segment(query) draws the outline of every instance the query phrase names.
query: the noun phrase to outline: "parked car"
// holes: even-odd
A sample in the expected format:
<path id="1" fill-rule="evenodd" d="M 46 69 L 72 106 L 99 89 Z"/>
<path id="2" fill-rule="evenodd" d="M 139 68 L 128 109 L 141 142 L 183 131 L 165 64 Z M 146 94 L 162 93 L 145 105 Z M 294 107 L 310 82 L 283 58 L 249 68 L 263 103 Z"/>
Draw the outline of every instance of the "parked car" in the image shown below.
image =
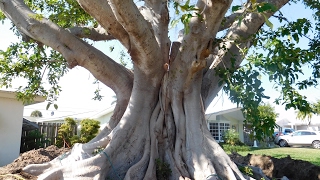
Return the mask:
<path id="1" fill-rule="evenodd" d="M 320 133 L 315 131 L 305 130 L 298 130 L 300 131 L 296 131 L 290 135 L 281 135 L 276 137 L 274 142 L 281 147 L 297 145 L 306 146 L 311 146 L 315 148 L 320 149 Z"/>
<path id="2" fill-rule="evenodd" d="M 275 131 L 273 134 L 273 139 L 276 139 L 278 136 L 283 135 L 288 135 L 292 134 L 295 130 L 291 128 L 281 128 L 281 131 Z"/>

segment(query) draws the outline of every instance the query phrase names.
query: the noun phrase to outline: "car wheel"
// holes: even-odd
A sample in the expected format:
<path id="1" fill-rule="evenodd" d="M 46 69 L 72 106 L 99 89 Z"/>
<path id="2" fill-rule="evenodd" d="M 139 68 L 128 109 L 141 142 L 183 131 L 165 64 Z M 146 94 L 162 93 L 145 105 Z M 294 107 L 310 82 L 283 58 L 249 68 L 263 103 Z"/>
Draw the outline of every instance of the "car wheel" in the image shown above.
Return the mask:
<path id="1" fill-rule="evenodd" d="M 288 145 L 286 141 L 284 140 L 280 140 L 279 145 L 281 147 L 286 147 Z"/>
<path id="2" fill-rule="evenodd" d="M 317 149 L 320 149 L 320 141 L 314 141 L 312 144 L 313 147 Z"/>

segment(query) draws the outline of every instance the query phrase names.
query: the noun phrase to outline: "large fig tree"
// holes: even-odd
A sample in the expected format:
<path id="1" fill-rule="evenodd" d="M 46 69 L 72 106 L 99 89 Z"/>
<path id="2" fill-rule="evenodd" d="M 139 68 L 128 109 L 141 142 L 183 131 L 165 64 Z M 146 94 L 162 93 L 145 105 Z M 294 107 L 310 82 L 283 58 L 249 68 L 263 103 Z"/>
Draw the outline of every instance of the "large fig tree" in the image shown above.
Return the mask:
<path id="1" fill-rule="evenodd" d="M 59 80 L 69 68 L 80 66 L 88 70 L 99 81 L 112 89 L 116 93 L 117 103 L 108 126 L 96 137 L 87 144 L 76 144 L 70 152 L 48 163 L 37 165 L 29 165 L 23 170 L 44 179 L 204 179 L 244 179 L 242 174 L 217 143 L 208 130 L 204 115 L 205 110 L 223 87 L 230 93 L 232 101 L 243 105 L 246 115 L 253 125 L 259 124 L 254 110 L 265 96 L 260 85 L 259 74 L 264 73 L 278 84 L 280 89 L 285 92 L 276 102 L 285 102 L 288 108 L 293 107 L 306 111 L 310 106 L 295 89 L 317 84 L 319 62 L 318 57 L 317 34 L 307 38 L 311 43 L 307 50 L 293 46 L 299 39 L 309 36 L 312 23 L 306 19 L 301 18 L 296 21 L 290 21 L 284 17 L 282 13 L 276 13 L 290 0 L 249 0 L 243 4 L 232 4 L 232 0 L 199 0 L 193 4 L 189 1 L 151 0 L 137 1 L 121 0 L 0 0 L 0 17 L 10 19 L 13 24 L 12 30 L 20 37 L 21 42 L 13 44 L 0 54 L 1 86 L 10 86 L 10 81 L 16 77 L 28 78 L 27 86 L 19 88 L 19 98 L 28 101 L 35 95 L 47 95 L 50 103 L 60 91 Z M 92 41 L 107 41 L 116 40 L 120 42 L 129 54 L 133 67 L 128 69 L 92 45 Z M 170 24 L 175 24 L 176 20 L 180 20 L 183 28 L 176 41 L 171 41 L 169 37 Z M 304 63 L 314 70 L 309 79 L 297 82 L 297 77 Z M 304 5 L 314 9 L 314 18 L 319 21 L 319 2 L 305 0 Z M 266 50 L 248 56 L 246 65 L 240 66 L 252 46 Z M 273 24 L 268 19 L 272 16 L 283 25 L 272 30 Z M 49 90 L 42 82 L 46 80 L 50 86 Z M 312 33 L 318 32 L 318 28 L 313 28 Z"/>

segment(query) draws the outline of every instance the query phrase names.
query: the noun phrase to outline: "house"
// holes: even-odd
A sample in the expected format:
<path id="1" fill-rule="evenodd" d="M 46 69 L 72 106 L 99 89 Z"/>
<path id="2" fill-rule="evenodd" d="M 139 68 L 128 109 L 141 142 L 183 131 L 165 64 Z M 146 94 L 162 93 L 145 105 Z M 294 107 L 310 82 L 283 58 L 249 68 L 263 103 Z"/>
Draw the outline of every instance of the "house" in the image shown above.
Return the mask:
<path id="1" fill-rule="evenodd" d="M 0 90 L 0 143 L 1 141 L 0 148 L 0 167 L 10 163 L 19 156 L 20 150 L 21 133 L 23 122 L 23 116 L 24 104 L 16 99 L 16 93 L 11 91 Z M 34 103 L 37 103 L 45 101 L 45 98 L 39 96 L 35 98 Z"/>
<path id="2" fill-rule="evenodd" d="M 241 108 L 234 108 L 230 109 L 204 115 L 205 116 L 209 130 L 215 139 L 219 142 L 223 140 L 222 136 L 225 131 L 232 128 L 236 130 L 239 134 L 239 138 L 241 142 L 246 142 L 246 138 L 244 134 L 243 123 L 245 119 L 241 110 Z M 94 119 L 100 121 L 100 129 L 102 130 L 107 124 L 112 116 L 113 112 L 115 106 L 110 106 L 109 108 L 88 113 L 77 113 L 73 115 L 68 115 L 56 117 L 54 116 L 47 118 L 39 118 L 33 121 L 35 122 L 58 123 L 63 123 L 65 118 L 68 117 L 74 118 L 78 124 L 78 131 L 80 128 L 80 120 L 87 118 Z"/>
<path id="3" fill-rule="evenodd" d="M 207 122 L 208 128 L 213 137 L 219 142 L 223 141 L 222 137 L 224 132 L 225 131 L 229 129 L 235 129 L 239 134 L 239 138 L 241 142 L 245 142 L 244 134 L 243 129 L 244 129 L 243 122 L 245 119 L 241 110 L 241 108 L 234 108 L 226 110 L 225 110 L 208 114 L 205 115 L 205 117 Z"/>
<path id="4" fill-rule="evenodd" d="M 309 120 L 305 120 L 291 119 L 289 120 L 286 118 L 276 121 L 276 122 L 280 127 L 285 128 L 291 128 L 297 130 L 309 130 L 320 131 L 320 116 L 315 116 L 315 115 L 310 119 L 310 123 Z"/>
<path id="5" fill-rule="evenodd" d="M 74 119 L 77 123 L 78 125 L 78 129 L 80 129 L 80 121 L 84 119 L 92 119 L 100 121 L 100 130 L 101 130 L 106 126 L 110 119 L 113 113 L 114 107 L 116 106 L 111 106 L 106 109 L 93 111 L 88 111 L 70 114 L 70 115 L 64 114 L 66 115 L 58 116 L 54 115 L 50 117 L 37 118 L 32 120 L 33 122 L 54 123 L 64 123 L 65 119 L 65 118 L 69 117 Z M 30 117 L 24 117 L 26 118 L 30 120 Z"/>

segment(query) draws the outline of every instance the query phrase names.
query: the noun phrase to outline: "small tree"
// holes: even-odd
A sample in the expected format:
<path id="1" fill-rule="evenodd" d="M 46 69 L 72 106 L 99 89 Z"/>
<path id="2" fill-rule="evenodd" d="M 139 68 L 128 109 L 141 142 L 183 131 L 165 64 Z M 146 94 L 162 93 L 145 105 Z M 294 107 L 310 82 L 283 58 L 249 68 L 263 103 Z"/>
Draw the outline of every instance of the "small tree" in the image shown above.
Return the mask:
<path id="1" fill-rule="evenodd" d="M 74 126 L 76 126 L 76 122 L 73 118 L 67 117 L 65 120 L 64 124 L 62 124 L 58 131 L 58 135 L 57 139 L 56 146 L 61 147 L 68 147 L 70 148 L 72 146 L 71 139 L 73 139 L 74 134 L 73 131 Z"/>
<path id="2" fill-rule="evenodd" d="M 266 137 L 271 137 L 275 127 L 277 126 L 276 123 L 276 119 L 278 115 L 278 113 L 276 113 L 274 107 L 267 103 L 258 106 L 258 111 L 245 112 L 246 118 L 245 123 L 250 123 L 250 127 L 256 132 L 255 139 L 261 141 L 266 141 Z M 255 121 L 251 119 L 259 119 L 259 121 Z M 254 136 L 253 134 L 252 137 Z"/>
<path id="3" fill-rule="evenodd" d="M 41 111 L 37 110 L 36 110 L 32 111 L 33 112 L 29 115 L 32 117 L 42 117 L 42 115 Z"/>
<path id="4" fill-rule="evenodd" d="M 304 120 L 307 119 L 308 121 L 308 126 L 310 125 L 313 114 L 320 115 L 320 102 L 318 99 L 318 101 L 312 104 L 311 103 L 311 108 L 303 111 L 301 110 L 297 110 L 296 113 L 296 118 L 300 120 Z"/>
<path id="5" fill-rule="evenodd" d="M 73 130 L 76 125 L 76 121 L 72 118 L 66 118 L 64 124 L 62 124 L 58 132 L 58 139 L 56 145 L 59 147 L 71 147 L 76 143 L 86 143 L 90 141 L 92 139 L 98 134 L 100 126 L 100 122 L 96 120 L 92 119 L 83 119 L 80 123 L 81 126 L 80 135 L 75 135 Z"/>
<path id="6" fill-rule="evenodd" d="M 233 146 L 239 144 L 239 133 L 237 133 L 235 129 L 230 129 L 226 131 L 225 130 L 223 137 L 224 140 L 226 144 L 229 144 Z"/>

